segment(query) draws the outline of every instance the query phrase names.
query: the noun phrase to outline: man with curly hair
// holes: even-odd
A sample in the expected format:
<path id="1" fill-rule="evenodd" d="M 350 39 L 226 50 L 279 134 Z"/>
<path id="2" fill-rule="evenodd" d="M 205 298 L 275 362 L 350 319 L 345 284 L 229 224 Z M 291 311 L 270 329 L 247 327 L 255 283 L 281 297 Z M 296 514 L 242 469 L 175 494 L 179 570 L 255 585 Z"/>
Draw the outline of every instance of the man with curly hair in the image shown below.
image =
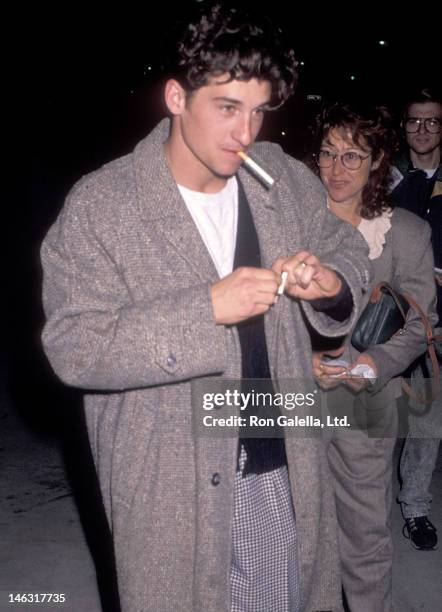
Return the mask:
<path id="1" fill-rule="evenodd" d="M 162 612 L 295 611 L 342 610 L 334 508 L 323 447 L 319 437 L 246 438 L 235 428 L 227 437 L 198 435 L 192 426 L 199 413 L 192 404 L 196 387 L 208 379 L 297 379 L 311 377 L 311 348 L 305 318 L 325 336 L 344 335 L 358 316 L 361 294 L 369 280 L 363 242 L 352 228 L 333 217 L 325 207 L 322 187 L 308 169 L 271 143 L 255 143 L 265 112 L 282 104 L 293 91 L 296 79 L 294 52 L 284 49 L 278 32 L 265 18 L 253 19 L 242 11 L 204 3 L 197 18 L 188 24 L 178 42 L 176 66 L 163 91 L 169 115 L 128 155 L 83 178 L 70 192 L 62 212 L 43 243 L 44 299 L 47 321 L 43 335 L 44 346 L 55 372 L 67 383 L 87 390 L 85 408 L 89 435 L 114 543 L 122 610 Z M 242 166 L 242 155 L 250 153 L 269 176 L 263 183 Z"/>

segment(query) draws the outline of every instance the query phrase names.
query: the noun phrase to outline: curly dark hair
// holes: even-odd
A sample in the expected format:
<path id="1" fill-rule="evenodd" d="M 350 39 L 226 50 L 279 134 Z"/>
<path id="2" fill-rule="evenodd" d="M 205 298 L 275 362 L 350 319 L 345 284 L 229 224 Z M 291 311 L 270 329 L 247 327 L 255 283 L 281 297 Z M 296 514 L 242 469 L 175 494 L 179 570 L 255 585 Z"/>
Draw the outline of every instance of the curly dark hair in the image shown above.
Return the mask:
<path id="1" fill-rule="evenodd" d="M 282 33 L 265 17 L 254 15 L 244 7 L 230 7 L 225 3 L 205 3 L 193 21 L 187 24 L 176 45 L 175 53 L 170 71 L 189 94 L 208 83 L 210 78 L 228 74 L 226 81 L 236 80 L 247 81 L 253 78 L 269 81 L 272 88 L 271 106 L 275 108 L 283 104 L 293 92 L 297 81 L 297 64 L 293 50 L 285 47 L 282 41 Z"/>
<path id="2" fill-rule="evenodd" d="M 366 107 L 352 103 L 335 103 L 323 110 L 319 118 L 316 133 L 316 150 L 320 148 L 321 143 L 333 129 L 338 129 L 344 138 L 350 140 L 363 150 L 371 153 L 373 161 L 381 160 L 378 168 L 372 171 L 362 193 L 362 204 L 360 214 L 363 219 L 372 219 L 381 215 L 384 210 L 391 209 L 393 205 L 388 196 L 390 190 L 391 178 L 390 174 L 392 159 L 397 148 L 397 137 L 392 125 L 391 116 L 385 107 Z M 316 166 L 315 171 L 319 176 L 319 170 Z"/>

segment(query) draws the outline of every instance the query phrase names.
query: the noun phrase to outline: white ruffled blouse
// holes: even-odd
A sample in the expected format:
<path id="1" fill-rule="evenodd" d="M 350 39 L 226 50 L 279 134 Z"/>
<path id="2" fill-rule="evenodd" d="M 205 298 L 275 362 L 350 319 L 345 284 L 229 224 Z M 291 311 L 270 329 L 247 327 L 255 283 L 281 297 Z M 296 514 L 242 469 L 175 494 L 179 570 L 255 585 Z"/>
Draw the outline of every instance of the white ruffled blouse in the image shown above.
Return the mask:
<path id="1" fill-rule="evenodd" d="M 394 212 L 390 209 L 383 212 L 380 216 L 370 220 L 362 219 L 357 228 L 363 236 L 369 247 L 369 259 L 373 260 L 377 258 L 381 255 L 385 241 L 385 235 L 391 227 L 391 217 Z"/>

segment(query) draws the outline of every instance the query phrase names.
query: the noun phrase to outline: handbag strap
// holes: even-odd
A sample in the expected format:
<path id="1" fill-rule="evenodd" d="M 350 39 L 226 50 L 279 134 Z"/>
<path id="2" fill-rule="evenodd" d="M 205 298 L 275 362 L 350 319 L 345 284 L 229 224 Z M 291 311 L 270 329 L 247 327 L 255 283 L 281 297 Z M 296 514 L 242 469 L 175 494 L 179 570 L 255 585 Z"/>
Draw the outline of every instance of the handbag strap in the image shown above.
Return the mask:
<path id="1" fill-rule="evenodd" d="M 425 314 L 417 302 L 407 294 L 401 294 L 413 309 L 419 316 L 426 332 L 427 346 L 427 350 L 432 366 L 431 389 L 431 395 L 429 399 L 424 397 L 412 389 L 403 377 L 402 380 L 402 388 L 411 398 L 427 405 L 431 404 L 439 394 L 439 365 L 434 346 L 436 341 L 440 341 L 442 337 L 434 337 L 433 330 L 427 316 Z"/>
<path id="2" fill-rule="evenodd" d="M 370 302 L 378 302 L 381 296 L 381 289 L 384 288 L 390 294 L 401 314 L 405 322 L 407 316 L 396 292 L 390 284 L 386 282 L 379 282 L 373 290 L 370 298 Z"/>

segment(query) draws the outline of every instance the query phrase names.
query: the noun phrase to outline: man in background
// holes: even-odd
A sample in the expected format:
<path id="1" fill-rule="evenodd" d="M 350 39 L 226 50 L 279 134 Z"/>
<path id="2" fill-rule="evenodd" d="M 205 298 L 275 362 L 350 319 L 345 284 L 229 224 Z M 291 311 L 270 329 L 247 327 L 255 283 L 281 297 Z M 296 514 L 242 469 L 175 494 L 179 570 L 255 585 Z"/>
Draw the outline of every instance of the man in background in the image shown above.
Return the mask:
<path id="1" fill-rule="evenodd" d="M 442 332 L 442 180 L 441 154 L 442 124 L 442 100 L 440 94 L 430 89 L 422 89 L 410 97 L 405 107 L 402 124 L 408 151 L 393 170 L 394 186 L 391 196 L 396 205 L 406 208 L 428 221 L 431 227 L 435 264 L 434 276 L 437 287 L 437 306 L 439 321 L 434 333 L 439 337 Z M 442 395 L 438 396 L 427 414 L 422 414 L 423 406 L 416 405 L 411 409 L 409 417 L 409 433 L 403 449 L 400 465 L 402 487 L 398 497 L 405 520 L 404 532 L 416 549 L 430 550 L 435 548 L 438 540 L 436 528 L 428 519 L 432 497 L 429 489 L 438 454 L 442 429 Z M 429 364 L 423 359 L 413 374 L 417 378 L 430 377 Z M 438 342 L 435 347 L 440 361 L 442 353 L 442 343 Z"/>

